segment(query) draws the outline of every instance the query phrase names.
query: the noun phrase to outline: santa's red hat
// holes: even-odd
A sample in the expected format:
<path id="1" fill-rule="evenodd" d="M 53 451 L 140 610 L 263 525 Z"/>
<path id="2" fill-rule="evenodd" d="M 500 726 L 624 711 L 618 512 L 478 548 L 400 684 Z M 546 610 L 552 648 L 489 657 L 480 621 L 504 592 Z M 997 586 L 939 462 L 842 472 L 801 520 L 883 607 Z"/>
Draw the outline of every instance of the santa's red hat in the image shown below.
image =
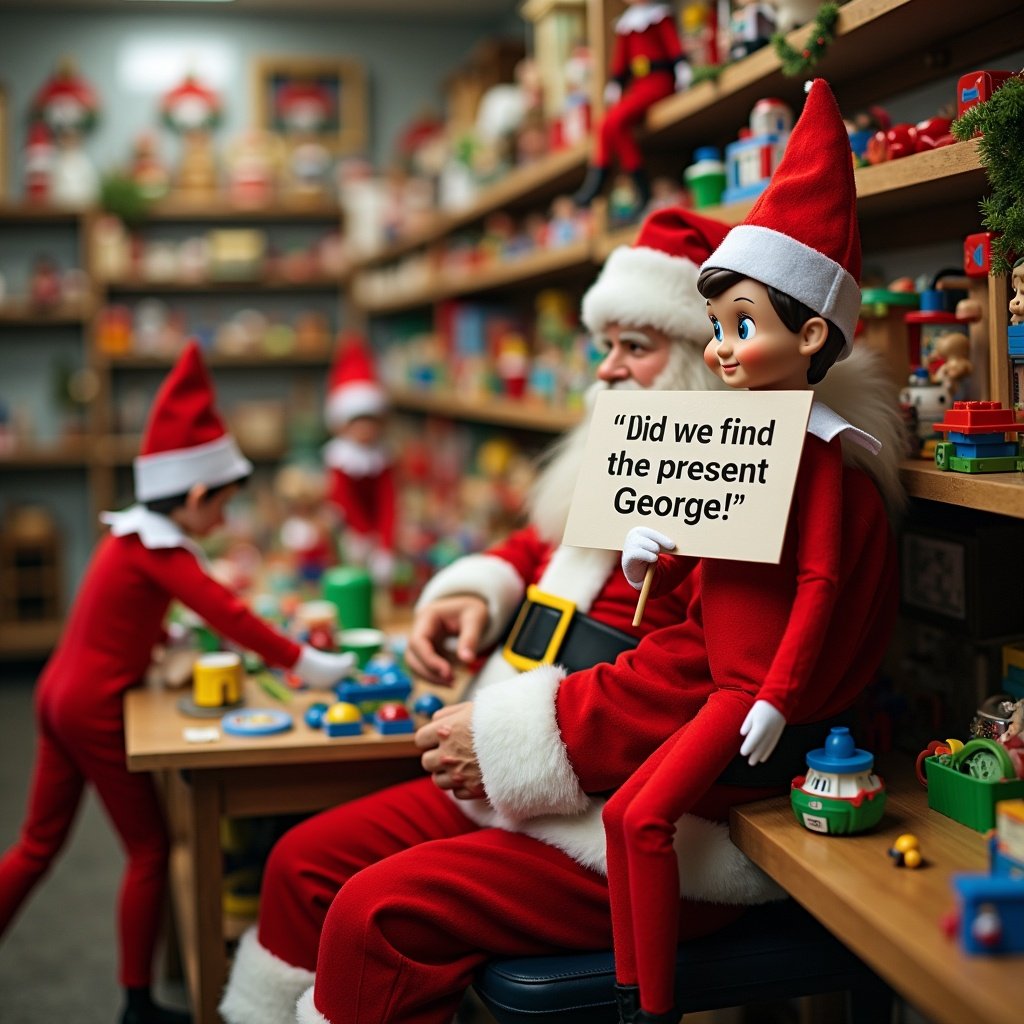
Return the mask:
<path id="1" fill-rule="evenodd" d="M 847 342 L 839 358 L 849 355 L 860 308 L 861 247 L 856 211 L 856 193 L 849 139 L 838 106 L 825 80 L 817 79 L 811 84 L 803 111 L 789 138 L 784 155 L 769 184 L 742 224 L 735 227 L 704 265 L 708 267 L 728 269 L 786 293 L 836 325 Z"/>
<path id="2" fill-rule="evenodd" d="M 244 478 L 252 472 L 253 466 L 241 453 L 234 439 L 227 431 L 215 407 L 215 394 L 197 344 L 190 342 L 161 386 L 151 409 L 139 456 L 134 459 L 134 471 L 136 500 L 143 502 L 186 494 L 196 483 L 216 487 Z"/>
<path id="3" fill-rule="evenodd" d="M 704 340 L 711 336 L 705 301 L 698 293 L 696 285 L 700 265 L 723 240 L 729 230 L 727 225 L 678 206 L 657 210 L 645 219 L 633 246 L 619 246 L 610 255 L 596 281 L 585 294 L 582 305 L 582 319 L 589 331 L 597 335 L 610 323 L 632 326 L 649 326 L 663 331 L 673 338 Z"/>
<path id="4" fill-rule="evenodd" d="M 388 411 L 388 402 L 386 392 L 379 384 L 369 348 L 362 336 L 355 332 L 350 332 L 339 338 L 337 352 L 329 375 L 325 412 L 327 423 L 330 428 L 338 428 L 361 416 L 379 416 Z"/>

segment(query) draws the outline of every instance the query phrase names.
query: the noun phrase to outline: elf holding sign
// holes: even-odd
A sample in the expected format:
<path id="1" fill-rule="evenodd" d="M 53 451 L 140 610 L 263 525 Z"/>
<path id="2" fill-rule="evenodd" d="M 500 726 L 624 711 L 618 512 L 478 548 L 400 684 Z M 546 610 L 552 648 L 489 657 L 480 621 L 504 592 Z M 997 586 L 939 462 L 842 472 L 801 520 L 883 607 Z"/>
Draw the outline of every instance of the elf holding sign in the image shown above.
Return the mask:
<path id="1" fill-rule="evenodd" d="M 619 1004 L 623 1021 L 673 1023 L 675 951 L 679 926 L 677 898 L 688 868 L 673 848 L 677 821 L 686 813 L 718 818 L 737 791 L 719 779 L 738 751 L 754 765 L 770 757 L 787 723 L 815 723 L 849 707 L 878 665 L 892 620 L 895 571 L 894 545 L 881 496 L 865 473 L 843 466 L 840 435 L 878 451 L 876 440 L 816 401 L 811 410 L 779 564 L 701 558 L 701 636 L 687 635 L 693 650 L 680 650 L 676 669 L 692 684 L 694 671 L 706 671 L 714 689 L 706 704 L 653 754 L 607 804 L 604 811 Z M 697 287 L 705 298 L 714 335 L 705 352 L 705 362 L 728 386 L 753 390 L 806 390 L 849 352 L 860 305 L 860 246 L 849 144 L 839 111 L 827 85 L 819 79 L 810 88 L 806 106 L 773 181 L 744 223 L 733 230 L 703 266 Z M 628 533 L 621 562 L 628 581 L 639 590 L 650 567 L 654 568 L 653 594 L 677 585 L 697 560 L 662 556 L 676 546 L 670 537 L 638 526 Z"/>

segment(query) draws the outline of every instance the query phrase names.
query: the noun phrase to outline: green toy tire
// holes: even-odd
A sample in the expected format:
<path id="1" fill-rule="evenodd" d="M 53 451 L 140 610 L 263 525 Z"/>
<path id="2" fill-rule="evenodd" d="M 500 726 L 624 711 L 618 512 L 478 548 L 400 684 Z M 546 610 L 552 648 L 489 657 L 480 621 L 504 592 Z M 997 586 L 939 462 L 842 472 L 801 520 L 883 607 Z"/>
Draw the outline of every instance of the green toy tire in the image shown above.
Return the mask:
<path id="1" fill-rule="evenodd" d="M 986 781 L 1017 778 L 1014 765 L 1006 749 L 997 741 L 986 738 L 977 738 L 969 741 L 953 758 L 953 767 L 974 777 Z"/>

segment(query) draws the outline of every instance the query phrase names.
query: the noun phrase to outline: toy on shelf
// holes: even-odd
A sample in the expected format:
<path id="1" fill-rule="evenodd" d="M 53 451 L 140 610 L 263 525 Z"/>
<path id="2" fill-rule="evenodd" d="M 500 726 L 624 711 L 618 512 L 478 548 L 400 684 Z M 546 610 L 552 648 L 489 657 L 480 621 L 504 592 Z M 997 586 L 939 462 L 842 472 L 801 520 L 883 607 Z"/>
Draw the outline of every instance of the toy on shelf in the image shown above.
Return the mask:
<path id="1" fill-rule="evenodd" d="M 950 131 L 952 121 L 949 117 L 936 116 L 919 121 L 915 124 L 899 123 L 877 130 L 867 145 L 865 156 L 868 164 L 875 165 L 950 145 L 955 141 Z"/>
<path id="2" fill-rule="evenodd" d="M 352 704 L 342 701 L 338 701 L 328 707 L 322 716 L 322 727 L 326 735 L 332 738 L 361 735 L 363 724 L 363 717 L 358 708 Z"/>
<path id="3" fill-rule="evenodd" d="M 225 153 L 225 167 L 227 175 L 227 192 L 230 203 L 240 208 L 255 209 L 266 207 L 274 199 L 277 183 L 284 160 L 283 143 L 279 137 L 268 132 L 259 130 L 250 130 L 238 136 L 229 143 Z"/>
<path id="4" fill-rule="evenodd" d="M 776 30 L 776 11 L 773 5 L 756 0 L 737 0 L 729 22 L 729 60 L 739 60 L 768 44 Z"/>
<path id="5" fill-rule="evenodd" d="M 950 753 L 935 753 L 925 757 L 923 763 L 927 786 L 929 807 L 979 832 L 985 832 L 995 824 L 995 808 L 999 801 L 1024 797 L 1024 780 L 1018 779 L 1013 760 L 1004 746 L 997 739 L 975 738 Z"/>
<path id="6" fill-rule="evenodd" d="M 996 807 L 996 830 L 988 839 L 989 869 L 987 874 L 963 873 L 955 874 L 951 882 L 957 898 L 957 909 L 944 920 L 947 935 L 958 938 L 965 953 L 981 955 L 1024 953 L 1024 800 L 1014 799 L 1001 802 Z"/>
<path id="7" fill-rule="evenodd" d="M 244 701 L 242 688 L 244 675 L 242 660 L 238 654 L 230 651 L 217 651 L 199 655 L 193 666 L 193 691 L 179 698 L 178 707 L 185 714 L 195 717 L 220 717 L 225 709 L 239 707 Z"/>
<path id="8" fill-rule="evenodd" d="M 970 72 L 960 77 L 957 84 L 957 118 L 962 117 L 966 111 L 979 104 L 988 101 L 998 89 L 1010 79 L 1021 77 L 1020 73 L 1011 71 L 983 70 Z"/>
<path id="9" fill-rule="evenodd" d="M 766 189 L 773 173 L 781 160 L 793 125 L 793 112 L 786 104 L 776 99 L 761 99 L 754 107 L 750 115 L 748 127 L 741 130 L 739 140 L 729 144 L 725 150 L 726 186 L 721 199 L 727 203 L 757 197 Z"/>
<path id="10" fill-rule="evenodd" d="M 692 74 L 677 33 L 671 8 L 666 5 L 639 0 L 627 0 L 627 10 L 617 21 L 608 83 L 605 90 L 606 111 L 597 128 L 595 147 L 585 180 L 573 198 L 578 206 L 586 206 L 600 193 L 607 182 L 613 160 L 617 160 L 622 172 L 630 176 L 638 195 L 638 207 L 643 210 L 650 196 L 650 188 L 641 152 L 633 136 L 633 130 L 653 104 L 690 84 Z"/>
<path id="11" fill-rule="evenodd" d="M 1007 472 L 1019 470 L 1022 466 L 1020 435 L 1024 430 L 1024 424 L 1015 419 L 1012 411 L 995 402 L 956 402 L 947 411 L 942 422 L 934 424 L 934 429 L 948 439 L 935 447 L 935 463 L 940 469 L 966 473 Z M 1015 439 L 1007 439 L 1010 434 L 1015 435 Z"/>
<path id="12" fill-rule="evenodd" d="M 916 869 L 924 864 L 924 860 L 920 850 L 920 846 L 918 838 L 912 834 L 907 833 L 901 835 L 895 840 L 893 845 L 888 852 L 889 856 L 893 859 L 895 866 Z"/>
<path id="13" fill-rule="evenodd" d="M 720 150 L 716 147 L 700 147 L 694 151 L 694 162 L 684 170 L 684 179 L 691 195 L 694 208 L 700 210 L 720 204 L 727 184 L 726 164 L 722 161 Z"/>
<path id="14" fill-rule="evenodd" d="M 381 735 L 410 734 L 415 731 L 415 726 L 407 708 L 401 703 L 388 702 L 381 705 L 373 715 L 373 725 Z"/>
<path id="15" fill-rule="evenodd" d="M 336 685 L 335 692 L 338 700 L 343 701 L 355 706 L 366 721 L 370 721 L 383 706 L 391 704 L 402 704 L 410 695 L 412 688 L 409 676 L 397 666 L 377 672 L 365 672 L 357 679 L 346 679 Z"/>
<path id="16" fill-rule="evenodd" d="M 56 152 L 51 133 L 43 122 L 35 122 L 29 128 L 24 153 L 24 182 L 26 199 L 33 203 L 44 203 L 50 201 L 52 192 L 53 175 Z"/>
<path id="17" fill-rule="evenodd" d="M 394 565 L 395 533 L 395 492 L 393 460 L 384 438 L 389 401 L 378 380 L 368 345 L 358 333 L 350 332 L 341 337 L 329 378 L 325 409 L 326 424 L 334 436 L 323 448 L 323 457 L 328 473 L 328 499 L 341 515 L 344 527 L 342 542 L 346 563 L 367 566 L 376 583 L 385 584 L 390 580 Z"/>
<path id="18" fill-rule="evenodd" d="M 1002 688 L 1016 701 L 1024 700 L 1024 642 L 1013 642 L 1002 645 Z"/>
<path id="19" fill-rule="evenodd" d="M 929 368 L 933 382 L 941 384 L 948 390 L 951 399 L 955 400 L 964 398 L 965 385 L 973 370 L 973 365 L 970 360 L 971 344 L 968 336 L 958 330 L 941 334 L 933 340 L 932 357 Z"/>
<path id="20" fill-rule="evenodd" d="M 46 256 L 40 256 L 34 261 L 29 284 L 29 304 L 35 310 L 40 311 L 51 310 L 59 306 L 62 300 L 62 291 L 61 276 L 54 260 Z"/>
<path id="21" fill-rule="evenodd" d="M 1013 265 L 1011 275 L 1011 286 L 1013 293 L 1008 306 L 1010 314 L 1007 332 L 1008 352 L 1013 376 L 1012 383 L 1014 408 L 1021 408 L 1024 401 L 1024 257 L 1020 257 Z"/>
<path id="22" fill-rule="evenodd" d="M 217 193 L 217 168 L 212 146 L 211 133 L 219 123 L 222 112 L 220 99 L 216 92 L 201 83 L 195 76 L 190 73 L 181 84 L 167 92 L 162 99 L 161 110 L 164 123 L 182 137 L 182 154 L 174 187 L 188 199 L 203 200 L 214 198 Z"/>
<path id="23" fill-rule="evenodd" d="M 138 135 L 134 143 L 129 174 L 139 193 L 146 201 L 150 202 L 161 199 L 168 193 L 170 185 L 170 176 L 159 155 L 157 138 L 153 132 L 144 132 Z"/>
<path id="24" fill-rule="evenodd" d="M 852 834 L 869 830 L 881 819 L 886 804 L 886 795 L 883 781 L 874 771 L 874 759 L 872 753 L 856 748 L 848 727 L 832 727 L 823 747 L 807 753 L 808 773 L 793 780 L 791 791 L 791 805 L 798 822 L 809 830 L 827 834 Z"/>

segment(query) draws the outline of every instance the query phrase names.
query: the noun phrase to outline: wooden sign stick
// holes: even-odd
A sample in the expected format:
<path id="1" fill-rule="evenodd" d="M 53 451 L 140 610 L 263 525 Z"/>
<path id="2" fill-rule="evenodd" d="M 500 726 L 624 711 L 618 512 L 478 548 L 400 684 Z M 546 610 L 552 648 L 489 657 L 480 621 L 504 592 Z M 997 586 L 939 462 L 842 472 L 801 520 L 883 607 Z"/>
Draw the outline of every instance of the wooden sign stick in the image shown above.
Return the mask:
<path id="1" fill-rule="evenodd" d="M 635 612 L 632 622 L 633 627 L 640 625 L 648 598 L 652 583 L 655 569 L 657 562 L 650 565 L 646 571 L 644 581 L 639 595 Z"/>

